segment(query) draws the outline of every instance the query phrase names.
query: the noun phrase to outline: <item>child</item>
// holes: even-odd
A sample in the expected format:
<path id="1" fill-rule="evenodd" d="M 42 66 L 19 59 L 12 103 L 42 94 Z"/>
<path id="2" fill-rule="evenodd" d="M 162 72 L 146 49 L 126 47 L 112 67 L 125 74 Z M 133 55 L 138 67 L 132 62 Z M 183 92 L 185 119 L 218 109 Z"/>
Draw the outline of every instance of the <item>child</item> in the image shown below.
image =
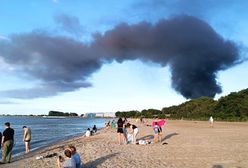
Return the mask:
<path id="1" fill-rule="evenodd" d="M 162 132 L 161 129 L 161 127 L 159 127 L 157 122 L 155 122 L 154 125 L 153 130 L 155 135 L 154 138 L 155 136 L 154 141 L 157 142 L 161 142 L 161 138 L 162 139 L 160 135 L 160 132 Z"/>

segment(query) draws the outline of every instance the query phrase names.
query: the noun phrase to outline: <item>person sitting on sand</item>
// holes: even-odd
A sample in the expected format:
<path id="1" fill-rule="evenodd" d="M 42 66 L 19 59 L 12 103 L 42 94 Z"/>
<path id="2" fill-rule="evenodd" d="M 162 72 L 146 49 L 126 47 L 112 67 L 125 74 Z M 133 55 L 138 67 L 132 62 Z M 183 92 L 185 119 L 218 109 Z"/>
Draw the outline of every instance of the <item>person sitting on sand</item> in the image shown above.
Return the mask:
<path id="1" fill-rule="evenodd" d="M 128 128 L 129 126 L 132 130 L 132 134 L 133 138 L 132 137 L 133 142 L 131 143 L 136 144 L 136 139 L 137 135 L 139 132 L 138 127 L 136 125 L 128 123 L 127 126 Z"/>
<path id="2" fill-rule="evenodd" d="M 70 149 L 72 156 L 72 160 L 73 158 L 76 164 L 76 168 L 80 168 L 81 166 L 81 161 L 80 156 L 76 151 L 76 147 L 72 145 L 69 145 L 69 149 Z"/>
<path id="3" fill-rule="evenodd" d="M 67 148 L 64 152 L 65 158 L 61 156 L 60 155 L 57 161 L 58 167 L 61 168 L 76 168 L 76 164 L 74 159 L 70 158 L 72 157 L 72 154 L 70 150 L 68 149 Z"/>
<path id="4" fill-rule="evenodd" d="M 105 128 L 109 128 L 110 126 L 110 122 L 109 120 L 106 124 L 105 122 Z"/>
<path id="5" fill-rule="evenodd" d="M 85 134 L 86 138 L 87 137 L 91 136 L 91 133 L 90 128 L 88 128 Z"/>
<path id="6" fill-rule="evenodd" d="M 119 118 L 117 122 L 117 135 L 118 143 L 120 146 L 122 141 L 122 143 L 126 143 L 126 139 L 124 135 L 124 129 L 123 131 L 124 126 L 124 122 L 123 122 L 122 118 Z"/>
<path id="7" fill-rule="evenodd" d="M 95 124 L 92 129 L 93 133 L 96 133 L 97 132 L 97 128 Z"/>

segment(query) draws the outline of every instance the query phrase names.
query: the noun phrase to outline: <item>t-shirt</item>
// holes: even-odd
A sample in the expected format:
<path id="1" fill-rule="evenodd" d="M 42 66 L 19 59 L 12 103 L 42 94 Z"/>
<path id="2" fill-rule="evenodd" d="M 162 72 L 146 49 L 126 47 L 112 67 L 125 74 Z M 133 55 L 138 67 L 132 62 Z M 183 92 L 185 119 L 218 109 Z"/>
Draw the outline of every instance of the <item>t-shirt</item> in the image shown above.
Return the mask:
<path id="1" fill-rule="evenodd" d="M 125 123 L 122 122 L 117 122 L 118 129 L 119 128 L 123 128 L 123 124 Z"/>
<path id="2" fill-rule="evenodd" d="M 14 140 L 14 130 L 11 128 L 6 128 L 3 133 L 4 138 L 4 142 L 8 141 L 9 140 Z"/>
<path id="3" fill-rule="evenodd" d="M 66 159 L 65 160 L 62 166 L 64 168 L 76 168 L 76 164 L 74 159 L 68 158 Z"/>
<path id="4" fill-rule="evenodd" d="M 159 126 L 157 125 L 155 125 L 154 128 L 154 133 L 156 134 L 161 132 L 159 131 L 161 131 Z"/>
<path id="5" fill-rule="evenodd" d="M 76 168 L 80 168 L 81 164 L 81 162 L 80 155 L 78 153 L 74 153 L 76 154 L 72 155 L 72 160 L 73 158 L 76 164 Z"/>
<path id="6" fill-rule="evenodd" d="M 87 136 L 85 137 L 89 137 L 91 134 L 90 130 L 87 130 L 85 135 Z"/>

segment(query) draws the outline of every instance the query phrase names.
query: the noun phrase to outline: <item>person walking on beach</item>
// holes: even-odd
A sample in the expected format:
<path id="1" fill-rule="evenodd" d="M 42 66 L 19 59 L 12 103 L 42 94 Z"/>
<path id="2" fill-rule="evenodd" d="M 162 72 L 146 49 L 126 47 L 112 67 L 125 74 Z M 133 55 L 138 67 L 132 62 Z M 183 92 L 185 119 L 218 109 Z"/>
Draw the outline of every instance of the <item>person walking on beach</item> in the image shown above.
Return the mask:
<path id="1" fill-rule="evenodd" d="M 12 150 L 14 143 L 14 129 L 10 128 L 10 123 L 8 122 L 6 122 L 5 125 L 6 128 L 3 133 L 2 142 L 1 140 L 2 146 L 2 163 L 3 161 L 5 164 L 6 160 L 8 164 L 9 163 L 11 162 L 11 158 Z"/>
<path id="2" fill-rule="evenodd" d="M 23 140 L 25 144 L 25 152 L 26 154 L 30 152 L 30 147 L 31 135 L 31 131 L 27 126 L 23 126 Z"/>
<path id="3" fill-rule="evenodd" d="M 122 143 L 126 143 L 126 139 L 124 135 L 124 129 L 123 131 L 124 125 L 124 120 L 123 122 L 122 118 L 119 118 L 117 122 L 117 135 L 118 143 L 120 146 L 122 141 Z"/>

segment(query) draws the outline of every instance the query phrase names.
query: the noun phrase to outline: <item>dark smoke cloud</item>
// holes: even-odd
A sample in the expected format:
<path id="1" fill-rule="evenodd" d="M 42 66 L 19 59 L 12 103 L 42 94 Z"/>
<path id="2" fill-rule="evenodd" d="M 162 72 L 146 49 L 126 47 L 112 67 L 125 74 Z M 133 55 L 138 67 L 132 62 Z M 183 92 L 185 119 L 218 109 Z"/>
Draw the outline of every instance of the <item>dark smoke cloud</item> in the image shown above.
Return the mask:
<path id="1" fill-rule="evenodd" d="M 63 14 L 59 15 L 57 15 L 54 19 L 57 24 L 59 25 L 62 30 L 71 34 L 75 35 L 75 37 L 83 36 L 82 35 L 83 31 L 83 27 L 80 23 L 79 19 L 78 18 L 74 16 L 70 16 Z"/>
<path id="2" fill-rule="evenodd" d="M 237 47 L 233 42 L 225 40 L 219 35 L 205 22 L 190 16 L 180 16 L 167 20 L 161 20 L 155 24 L 144 22 L 135 25 L 121 24 L 117 25 L 114 29 L 108 31 L 103 34 L 95 34 L 93 43 L 85 46 L 82 42 L 63 37 L 54 37 L 46 33 L 38 32 L 33 32 L 29 34 L 16 35 L 11 37 L 11 42 L 0 43 L 0 55 L 2 55 L 7 63 L 21 68 L 19 69 L 33 77 L 42 81 L 42 85 L 33 89 L 33 95 L 26 96 L 30 98 L 48 96 L 62 92 L 71 91 L 83 87 L 88 87 L 91 85 L 86 81 L 90 75 L 100 69 L 102 64 L 116 60 L 120 63 L 127 60 L 134 60 L 139 59 L 143 61 L 151 61 L 159 64 L 163 66 L 169 65 L 172 73 L 172 87 L 186 98 L 194 98 L 202 96 L 207 96 L 214 97 L 216 93 L 221 93 L 221 88 L 216 81 L 216 73 L 220 70 L 226 69 L 234 65 L 239 59 L 239 51 Z M 1 93 L 12 97 L 16 91 L 6 91 Z M 46 91 L 50 91 L 49 94 L 39 95 L 39 90 Z M 15 97 L 25 98 L 25 94 L 22 92 Z"/>

